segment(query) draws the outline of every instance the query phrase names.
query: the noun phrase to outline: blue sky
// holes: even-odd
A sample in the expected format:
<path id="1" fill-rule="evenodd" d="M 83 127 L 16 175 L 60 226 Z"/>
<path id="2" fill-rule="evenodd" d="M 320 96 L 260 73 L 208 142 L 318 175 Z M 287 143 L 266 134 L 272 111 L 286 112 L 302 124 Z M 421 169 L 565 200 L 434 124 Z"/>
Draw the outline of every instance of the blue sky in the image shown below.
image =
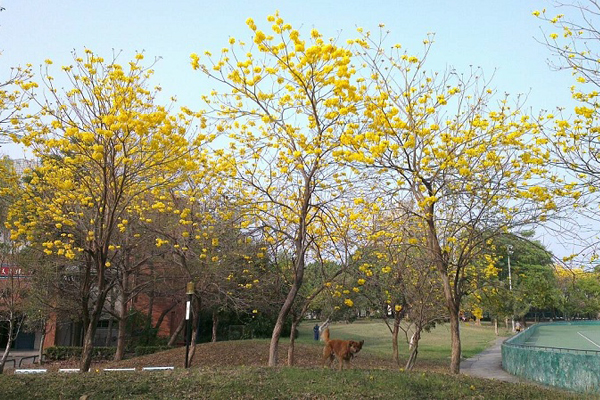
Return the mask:
<path id="1" fill-rule="evenodd" d="M 0 0 L 0 5 L 6 8 L 0 14 L 0 79 L 7 74 L 9 67 L 31 63 L 37 68 L 47 57 L 55 62 L 54 76 L 60 84 L 60 65 L 72 64 L 71 51 L 81 51 L 86 47 L 108 59 L 114 51 L 122 51 L 121 62 L 126 63 L 139 51 L 144 51 L 147 58 L 163 57 L 155 67 L 156 73 L 152 83 L 161 85 L 166 96 L 176 95 L 180 104 L 196 109 L 202 106 L 200 96 L 211 91 L 213 85 L 190 67 L 189 57 L 191 53 L 201 54 L 206 50 L 217 51 L 226 45 L 230 36 L 247 40 L 251 35 L 244 21 L 251 16 L 260 28 L 268 30 L 267 16 L 277 10 L 284 19 L 307 36 L 312 28 L 316 28 L 327 37 L 353 38 L 357 26 L 375 32 L 381 22 L 390 30 L 390 44 L 401 43 L 409 53 L 418 54 L 422 51 L 422 41 L 430 31 L 437 35 L 428 62 L 428 69 L 441 71 L 450 66 L 468 74 L 470 66 L 482 67 L 486 77 L 495 76 L 492 85 L 500 93 L 529 93 L 527 105 L 536 111 L 542 109 L 552 110 L 556 107 L 572 105 L 569 88 L 574 82 L 569 72 L 552 70 L 546 63 L 551 56 L 547 49 L 536 41 L 552 30 L 532 15 L 533 9 L 552 8 L 550 1 L 504 0 L 500 1 L 470 0 L 436 1 L 431 0 L 341 1 L 290 0 L 277 2 L 254 0 L 237 1 L 145 0 L 106 0 L 102 1 L 76 0 L 45 1 L 39 0 Z M 16 158 L 24 156 L 22 151 L 10 145 L 0 148 L 0 154 L 8 154 Z M 552 16 L 559 11 L 548 11 Z"/>
<path id="2" fill-rule="evenodd" d="M 546 62 L 551 54 L 534 39 L 542 37 L 541 24 L 530 12 L 543 7 L 551 8 L 548 1 L 505 0 L 501 1 L 467 0 L 442 1 L 422 0 L 371 1 L 357 0 L 335 1 L 294 0 L 276 2 L 255 0 L 237 1 L 196 1 L 116 0 L 94 1 L 70 0 L 53 1 L 31 0 L 0 0 L 0 4 L 7 9 L 0 13 L 0 74 L 5 73 L 8 67 L 29 63 L 40 65 L 46 57 L 55 61 L 57 79 L 60 74 L 58 66 L 71 63 L 71 51 L 86 47 L 107 58 L 115 51 L 123 51 L 120 59 L 125 63 L 138 51 L 144 51 L 147 58 L 163 57 L 156 67 L 155 83 L 163 86 L 165 94 L 176 95 L 183 106 L 200 107 L 200 95 L 211 90 L 211 84 L 190 68 L 189 55 L 194 52 L 201 54 L 206 50 L 218 50 L 226 45 L 230 36 L 243 39 L 250 36 L 244 20 L 253 17 L 258 26 L 268 29 L 266 16 L 278 10 L 284 19 L 307 34 L 314 26 L 326 36 L 352 37 L 357 26 L 374 32 L 382 22 L 391 31 L 389 43 L 400 43 L 411 53 L 421 53 L 422 41 L 429 32 L 435 32 L 436 40 L 428 64 L 430 69 L 440 70 L 450 66 L 467 73 L 470 65 L 482 67 L 488 78 L 495 74 L 493 85 L 501 93 L 529 93 L 529 105 L 535 109 L 550 109 L 570 102 L 568 87 L 573 83 L 569 73 L 551 71 Z"/>

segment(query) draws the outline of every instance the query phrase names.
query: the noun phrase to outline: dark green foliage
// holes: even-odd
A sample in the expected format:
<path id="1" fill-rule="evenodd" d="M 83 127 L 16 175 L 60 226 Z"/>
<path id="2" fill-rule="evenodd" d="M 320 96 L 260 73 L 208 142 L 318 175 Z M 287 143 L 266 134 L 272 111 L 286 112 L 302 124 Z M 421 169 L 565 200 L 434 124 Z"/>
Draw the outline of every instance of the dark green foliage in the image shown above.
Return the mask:
<path id="1" fill-rule="evenodd" d="M 83 348 L 75 346 L 53 346 L 45 349 L 44 354 L 47 361 L 53 361 L 66 360 L 76 358 L 81 358 Z M 103 360 L 109 360 L 113 359 L 116 351 L 116 347 L 94 347 L 92 356 L 92 360 L 98 361 Z"/>
<path id="2" fill-rule="evenodd" d="M 253 338 L 267 338 L 271 337 L 275 324 L 277 317 L 277 315 L 258 314 L 254 315 L 251 314 L 246 317 L 246 326 L 253 331 Z M 285 322 L 281 335 L 283 337 L 289 337 L 291 330 L 291 321 L 289 317 Z"/>
<path id="3" fill-rule="evenodd" d="M 127 331 L 127 336 L 129 339 L 127 346 L 128 349 L 133 349 L 139 346 L 161 346 L 166 345 L 168 338 L 157 337 L 158 329 L 148 325 L 148 315 L 142 311 L 134 309 L 132 309 L 128 312 L 126 329 Z"/>
<path id="4" fill-rule="evenodd" d="M 277 318 L 276 312 L 271 315 L 264 313 L 241 313 L 227 312 L 225 313 L 219 313 L 219 319 L 217 333 L 217 340 L 229 340 L 259 338 L 270 338 Z M 210 342 L 212 337 L 212 313 L 208 312 L 204 312 L 200 314 L 199 323 L 198 338 L 197 343 L 203 343 Z M 243 326 L 243 333 L 230 339 L 230 326 Z M 282 337 L 288 337 L 291 330 L 291 319 L 287 318 L 282 333 Z M 242 329 L 237 329 L 237 330 L 242 331 Z"/>

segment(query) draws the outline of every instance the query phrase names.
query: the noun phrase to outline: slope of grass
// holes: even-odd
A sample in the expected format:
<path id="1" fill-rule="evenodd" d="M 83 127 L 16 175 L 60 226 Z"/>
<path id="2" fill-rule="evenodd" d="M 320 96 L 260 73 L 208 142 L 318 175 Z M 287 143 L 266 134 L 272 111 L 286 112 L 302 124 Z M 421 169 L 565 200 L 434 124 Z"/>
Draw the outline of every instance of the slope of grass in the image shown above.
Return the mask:
<path id="1" fill-rule="evenodd" d="M 313 340 L 312 331 L 314 323 L 309 321 L 301 326 L 296 349 L 296 367 L 266 368 L 269 341 L 265 339 L 199 344 L 190 370 L 183 369 L 184 349 L 180 348 L 104 365 L 95 365 L 90 373 L 65 374 L 56 372 L 58 365 L 47 366 L 51 372 L 43 375 L 0 375 L 0 399 L 76 399 L 86 395 L 89 400 L 102 399 L 272 399 L 352 399 L 356 398 L 387 399 L 576 399 L 582 395 L 525 384 L 517 384 L 438 373 L 447 370 L 450 352 L 449 335 L 446 327 L 442 326 L 424 335 L 417 372 L 401 372 L 391 359 L 391 335 L 383 323 L 366 321 L 349 324 L 334 324 L 331 328 L 332 338 L 366 339 L 364 349 L 352 363 L 353 369 L 340 371 L 320 368 L 322 343 Z M 494 340 L 493 328 L 486 326 L 480 327 L 472 325 L 462 325 L 463 348 L 466 354 L 473 354 Z M 161 366 L 174 365 L 175 371 L 141 372 L 141 366 Z M 102 367 L 136 367 L 138 372 L 102 372 Z M 288 340 L 282 338 L 279 361 L 281 365 L 285 364 Z M 407 345 L 400 342 L 401 357 L 406 355 Z"/>
<path id="2" fill-rule="evenodd" d="M 9 375 L 0 376 L 0 391 L 3 399 L 76 399 L 87 394 L 89 400 L 102 399 L 329 399 L 505 399 L 576 399 L 581 397 L 573 394 L 521 384 L 515 384 L 434 373 L 400 373 L 389 370 L 346 370 L 342 371 L 307 368 L 238 367 L 232 368 L 177 370 L 170 372 L 108 372 L 68 375 L 55 373 L 44 375 L 29 376 Z"/>

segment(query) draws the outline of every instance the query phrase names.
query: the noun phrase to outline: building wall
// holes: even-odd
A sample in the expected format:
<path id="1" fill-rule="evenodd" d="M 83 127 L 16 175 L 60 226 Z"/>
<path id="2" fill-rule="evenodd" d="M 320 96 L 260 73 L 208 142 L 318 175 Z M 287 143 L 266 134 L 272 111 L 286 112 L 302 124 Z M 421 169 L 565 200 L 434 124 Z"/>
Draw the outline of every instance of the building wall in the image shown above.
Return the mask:
<path id="1" fill-rule="evenodd" d="M 154 328 L 164 310 L 168 310 L 158 330 L 157 336 L 162 337 L 170 337 L 175 331 L 184 313 L 184 305 L 180 304 L 173 308 L 174 301 L 170 298 L 163 298 L 159 297 L 154 299 L 152 309 L 152 325 Z M 150 310 L 150 300 L 148 296 L 144 295 L 138 295 L 132 305 L 135 309 L 147 314 Z"/>

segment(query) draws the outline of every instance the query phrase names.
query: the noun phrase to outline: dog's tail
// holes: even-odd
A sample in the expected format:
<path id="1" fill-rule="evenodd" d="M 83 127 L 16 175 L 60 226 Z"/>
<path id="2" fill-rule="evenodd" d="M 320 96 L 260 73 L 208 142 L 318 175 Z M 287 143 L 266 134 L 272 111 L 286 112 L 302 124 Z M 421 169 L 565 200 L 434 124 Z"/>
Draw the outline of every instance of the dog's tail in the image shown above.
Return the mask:
<path id="1" fill-rule="evenodd" d="M 330 335 L 329 328 L 326 328 L 324 332 L 323 333 L 323 341 L 327 344 L 330 340 Z"/>

